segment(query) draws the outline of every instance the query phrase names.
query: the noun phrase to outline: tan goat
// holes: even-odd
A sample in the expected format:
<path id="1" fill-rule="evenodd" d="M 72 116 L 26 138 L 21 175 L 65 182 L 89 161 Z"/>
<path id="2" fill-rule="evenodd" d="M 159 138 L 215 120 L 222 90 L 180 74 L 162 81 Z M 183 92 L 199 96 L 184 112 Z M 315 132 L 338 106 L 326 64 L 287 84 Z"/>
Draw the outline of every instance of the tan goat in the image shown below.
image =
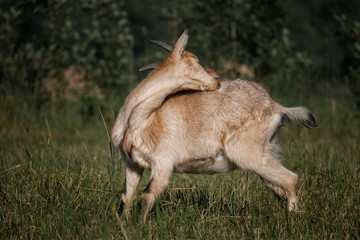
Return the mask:
<path id="1" fill-rule="evenodd" d="M 286 197 L 288 201 L 288 210 L 298 210 L 298 197 L 297 192 L 298 176 L 294 173 L 283 167 L 277 158 L 277 151 L 276 138 L 285 116 L 299 121 L 308 128 L 316 127 L 315 119 L 309 111 L 302 107 L 286 108 L 275 102 L 261 86 L 253 82 L 242 80 L 228 80 L 216 81 L 218 76 L 214 73 L 203 68 L 193 54 L 184 50 L 187 40 L 186 30 L 179 39 L 167 58 L 136 87 L 129 95 L 119 113 L 112 131 L 112 141 L 115 147 L 121 151 L 126 165 L 126 174 L 122 197 L 122 205 L 127 216 L 131 209 L 133 199 L 144 169 L 151 169 L 150 180 L 141 197 L 141 208 L 138 221 L 144 222 L 157 197 L 166 187 L 173 172 L 212 174 L 240 169 L 250 170 L 258 174 L 265 184 L 278 195 Z"/>

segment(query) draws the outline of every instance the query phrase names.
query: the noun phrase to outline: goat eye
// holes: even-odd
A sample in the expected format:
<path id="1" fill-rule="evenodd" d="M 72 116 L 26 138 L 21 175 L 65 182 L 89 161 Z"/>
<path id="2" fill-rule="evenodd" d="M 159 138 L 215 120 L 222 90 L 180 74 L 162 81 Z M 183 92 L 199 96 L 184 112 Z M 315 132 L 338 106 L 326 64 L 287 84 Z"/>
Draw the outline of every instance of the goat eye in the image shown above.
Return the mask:
<path id="1" fill-rule="evenodd" d="M 197 56 L 193 55 L 192 57 L 196 59 L 197 62 L 199 62 L 199 58 L 198 60 Z"/>

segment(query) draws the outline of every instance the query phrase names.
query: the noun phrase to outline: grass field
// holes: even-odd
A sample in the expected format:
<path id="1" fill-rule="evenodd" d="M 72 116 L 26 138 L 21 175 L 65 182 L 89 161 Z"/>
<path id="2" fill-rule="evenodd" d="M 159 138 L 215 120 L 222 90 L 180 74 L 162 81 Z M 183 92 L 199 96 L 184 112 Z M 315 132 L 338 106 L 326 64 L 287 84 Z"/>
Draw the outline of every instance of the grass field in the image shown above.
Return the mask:
<path id="1" fill-rule="evenodd" d="M 139 226 L 134 220 L 126 221 L 125 217 L 117 214 L 120 203 L 120 193 L 124 179 L 124 167 L 110 151 L 107 133 L 100 111 L 95 113 L 93 117 L 85 118 L 71 108 L 72 103 L 60 108 L 57 104 L 37 106 L 31 97 L 2 95 L 0 101 L 0 239 L 272 239 L 360 239 L 360 162 L 359 153 L 360 141 L 359 114 L 346 97 L 315 97 L 296 103 L 310 107 L 321 128 L 313 130 L 305 129 L 297 123 L 288 124 L 281 132 L 279 141 L 282 148 L 281 158 L 284 165 L 300 176 L 300 213 L 287 213 L 285 201 L 280 201 L 262 185 L 261 180 L 253 173 L 240 171 L 209 176 L 203 175 L 173 175 L 170 185 L 158 199 L 147 223 Z M 100 109 L 110 130 L 119 103 L 112 103 L 109 107 Z M 148 176 L 146 172 L 139 190 L 144 189 Z M 291 105 L 296 99 L 279 101 L 285 105 Z M 137 209 L 135 205 L 132 213 L 135 217 Z"/>

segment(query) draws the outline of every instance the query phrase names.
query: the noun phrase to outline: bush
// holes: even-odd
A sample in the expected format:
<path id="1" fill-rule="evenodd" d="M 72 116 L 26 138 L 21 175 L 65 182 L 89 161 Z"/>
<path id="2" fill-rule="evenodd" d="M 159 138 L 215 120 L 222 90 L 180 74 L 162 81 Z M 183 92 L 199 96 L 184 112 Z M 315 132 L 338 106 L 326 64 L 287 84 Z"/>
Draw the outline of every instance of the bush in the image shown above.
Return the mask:
<path id="1" fill-rule="evenodd" d="M 265 75 L 273 71 L 279 64 L 279 57 L 291 46 L 287 43 L 283 42 L 283 37 L 287 37 L 284 25 L 284 7 L 281 1 L 268 1 L 260 0 L 252 1 L 248 0 L 236 1 L 226 1 L 212 0 L 210 1 L 181 1 L 177 6 L 173 6 L 173 11 L 166 11 L 172 14 L 167 17 L 178 19 L 180 25 L 185 26 L 189 26 L 194 38 L 193 42 L 197 43 L 196 47 L 202 52 L 205 58 L 210 60 L 209 65 L 214 68 L 223 69 L 226 64 L 230 62 L 249 65 L 255 68 L 257 75 Z"/>
<path id="2" fill-rule="evenodd" d="M 336 31 L 340 37 L 341 42 L 344 47 L 345 53 L 343 68 L 345 81 L 349 87 L 353 94 L 357 105 L 360 109 L 360 21 L 355 20 L 351 21 L 344 15 L 335 15 L 334 18 L 338 23 L 338 27 Z"/>
<path id="3" fill-rule="evenodd" d="M 281 1 L 252 0 L 222 1 L 218 0 L 202 1 L 192 1 L 184 0 L 172 5 L 164 14 L 173 26 L 184 28 L 189 26 L 191 39 L 189 49 L 194 45 L 201 62 L 216 70 L 221 76 L 233 78 L 241 77 L 263 82 L 273 93 L 290 95 L 302 93 L 303 96 L 309 92 L 303 89 L 311 89 L 315 83 L 308 77 L 313 62 L 308 54 L 302 51 L 295 51 L 295 44 L 291 38 L 291 33 L 286 27 L 285 22 L 286 4 Z"/>
<path id="4" fill-rule="evenodd" d="M 85 84 L 84 91 L 79 92 L 75 90 L 72 94 L 85 94 L 95 87 L 119 89 L 121 93 L 126 92 L 128 87 L 132 82 L 132 44 L 133 40 L 127 18 L 127 13 L 123 9 L 123 1 L 100 0 L 94 1 L 49 0 L 45 1 L 21 0 L 14 2 L 10 0 L 3 0 L 0 6 L 0 19 L 2 23 L 0 29 L 0 70 L 2 83 L 23 90 L 29 89 L 33 92 L 39 92 L 44 89 L 44 80 L 52 82 L 54 88 L 61 88 L 56 90 L 58 95 L 72 84 L 65 72 L 71 71 L 82 76 L 79 81 Z M 47 98 L 53 95 L 45 90 Z"/>

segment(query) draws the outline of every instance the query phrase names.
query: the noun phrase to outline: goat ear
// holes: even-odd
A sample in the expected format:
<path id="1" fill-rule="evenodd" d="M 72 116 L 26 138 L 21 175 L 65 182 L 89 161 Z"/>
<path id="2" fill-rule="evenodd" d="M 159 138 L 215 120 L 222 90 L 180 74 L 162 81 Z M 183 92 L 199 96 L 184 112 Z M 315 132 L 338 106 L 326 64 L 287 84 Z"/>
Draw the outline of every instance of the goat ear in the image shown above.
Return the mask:
<path id="1" fill-rule="evenodd" d="M 177 41 L 173 49 L 171 54 L 177 57 L 181 57 L 182 54 L 188 41 L 188 29 L 186 28 L 180 37 Z"/>

